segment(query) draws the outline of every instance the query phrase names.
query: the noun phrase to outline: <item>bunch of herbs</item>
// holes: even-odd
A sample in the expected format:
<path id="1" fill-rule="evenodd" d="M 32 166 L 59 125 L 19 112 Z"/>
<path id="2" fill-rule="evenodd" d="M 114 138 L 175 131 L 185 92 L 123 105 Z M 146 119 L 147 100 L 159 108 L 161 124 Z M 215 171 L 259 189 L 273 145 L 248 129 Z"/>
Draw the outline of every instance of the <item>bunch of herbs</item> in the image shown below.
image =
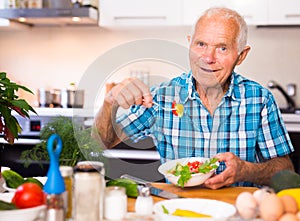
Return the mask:
<path id="1" fill-rule="evenodd" d="M 42 128 L 40 138 L 41 138 L 41 142 L 35 145 L 32 149 L 23 151 L 21 155 L 21 159 L 25 160 L 25 166 L 28 167 L 32 161 L 50 161 L 49 156 L 47 150 L 47 141 L 49 137 L 53 134 L 59 135 L 62 140 L 63 146 L 62 151 L 60 155 L 60 165 L 64 165 L 73 166 L 79 161 L 84 160 L 95 160 L 102 161 L 102 149 L 100 144 L 91 136 L 91 132 L 92 128 L 85 128 L 83 125 L 68 117 L 62 116 L 57 116 L 52 119 L 49 123 Z M 93 153 L 93 156 L 90 154 Z"/>

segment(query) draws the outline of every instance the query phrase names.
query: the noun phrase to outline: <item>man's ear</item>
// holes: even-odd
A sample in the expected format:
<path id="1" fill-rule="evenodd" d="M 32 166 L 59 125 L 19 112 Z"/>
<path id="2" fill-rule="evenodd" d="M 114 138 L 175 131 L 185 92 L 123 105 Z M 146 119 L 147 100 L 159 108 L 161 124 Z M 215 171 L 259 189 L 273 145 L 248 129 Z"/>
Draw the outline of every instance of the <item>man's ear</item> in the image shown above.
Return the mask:
<path id="1" fill-rule="evenodd" d="M 249 52 L 251 48 L 250 46 L 246 46 L 240 54 L 237 61 L 237 65 L 240 65 L 244 60 Z"/>

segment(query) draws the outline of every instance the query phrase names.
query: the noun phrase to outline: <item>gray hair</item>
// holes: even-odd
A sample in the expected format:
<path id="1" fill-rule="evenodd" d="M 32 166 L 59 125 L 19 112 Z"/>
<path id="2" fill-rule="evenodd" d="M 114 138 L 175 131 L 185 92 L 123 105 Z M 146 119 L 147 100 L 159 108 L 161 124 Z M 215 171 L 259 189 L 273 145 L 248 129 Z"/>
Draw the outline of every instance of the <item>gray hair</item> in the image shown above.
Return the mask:
<path id="1" fill-rule="evenodd" d="M 245 47 L 247 43 L 248 28 L 246 23 L 244 19 L 240 14 L 233 10 L 223 7 L 212 7 L 203 12 L 203 14 L 199 17 L 197 21 L 193 27 L 191 37 L 194 34 L 196 26 L 199 21 L 200 20 L 205 17 L 209 18 L 210 17 L 217 16 L 225 20 L 233 19 L 237 24 L 239 28 L 239 32 L 236 39 L 238 48 L 238 53 L 241 53 Z"/>

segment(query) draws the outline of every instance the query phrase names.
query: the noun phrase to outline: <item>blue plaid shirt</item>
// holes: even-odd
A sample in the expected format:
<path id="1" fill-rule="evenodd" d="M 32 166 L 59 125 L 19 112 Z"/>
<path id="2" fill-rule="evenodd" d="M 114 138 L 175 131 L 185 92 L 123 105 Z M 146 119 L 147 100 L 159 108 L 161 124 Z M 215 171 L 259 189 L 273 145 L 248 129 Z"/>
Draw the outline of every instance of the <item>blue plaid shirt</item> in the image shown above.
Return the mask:
<path id="1" fill-rule="evenodd" d="M 156 105 L 154 105 L 150 108 L 134 105 L 129 110 L 128 114 L 120 116 L 117 121 L 124 131 L 132 140 L 136 142 L 148 136 L 152 137 L 163 162 L 172 159 L 197 156 L 202 157 L 212 157 L 218 153 L 225 152 L 232 152 L 243 160 L 251 162 L 259 162 L 279 156 L 283 156 L 290 153 L 294 150 L 284 124 L 281 114 L 272 94 L 266 89 L 257 83 L 247 79 L 233 72 L 230 85 L 228 90 L 215 110 L 212 117 L 201 101 L 195 87 L 194 79 L 191 72 L 175 78 L 168 82 L 162 84 L 158 87 L 152 87 L 151 92 L 154 100 L 162 106 L 168 108 L 172 108 L 172 102 L 180 103 L 184 105 L 184 113 L 182 117 L 178 117 L 169 110 L 164 110 Z M 222 162 L 216 173 L 222 172 L 226 167 Z M 248 186 L 253 184 L 247 182 L 243 182 L 234 184 Z"/>

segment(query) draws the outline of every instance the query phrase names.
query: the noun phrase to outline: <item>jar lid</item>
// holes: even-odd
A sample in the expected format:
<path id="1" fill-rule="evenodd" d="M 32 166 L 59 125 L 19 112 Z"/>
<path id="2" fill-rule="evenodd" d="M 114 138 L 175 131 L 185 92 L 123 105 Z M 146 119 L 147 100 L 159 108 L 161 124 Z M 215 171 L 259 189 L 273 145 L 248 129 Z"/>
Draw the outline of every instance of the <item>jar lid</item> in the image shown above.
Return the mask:
<path id="1" fill-rule="evenodd" d="M 60 166 L 59 169 L 61 173 L 61 174 L 63 177 L 72 176 L 73 174 L 73 167 L 69 166 Z"/>
<path id="2" fill-rule="evenodd" d="M 104 168 L 99 165 L 81 164 L 83 165 L 76 165 L 74 168 L 74 172 L 97 172 L 101 173 L 102 169 Z"/>

